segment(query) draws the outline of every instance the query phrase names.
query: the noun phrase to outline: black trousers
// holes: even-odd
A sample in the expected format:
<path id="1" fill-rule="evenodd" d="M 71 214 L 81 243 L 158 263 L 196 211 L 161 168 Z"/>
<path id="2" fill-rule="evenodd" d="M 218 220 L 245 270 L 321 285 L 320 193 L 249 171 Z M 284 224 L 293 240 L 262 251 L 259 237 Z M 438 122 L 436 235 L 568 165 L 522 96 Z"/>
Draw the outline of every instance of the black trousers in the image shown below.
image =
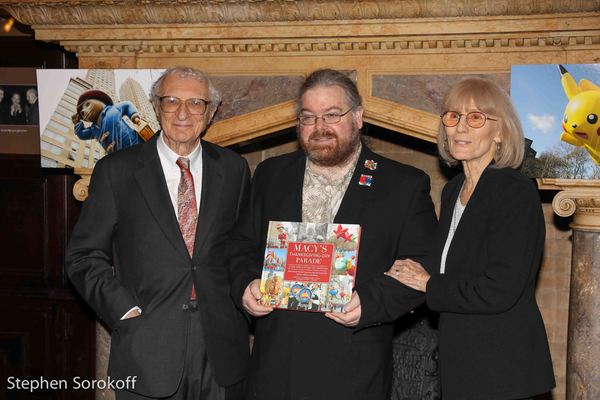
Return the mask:
<path id="1" fill-rule="evenodd" d="M 213 371 L 208 361 L 200 313 L 197 310 L 196 304 L 191 303 L 189 308 L 190 320 L 188 336 L 188 346 L 186 354 L 186 358 L 182 377 L 177 390 L 172 396 L 160 399 L 173 400 L 243 400 L 243 382 L 227 387 L 220 386 L 214 379 Z M 116 400 L 144 400 L 153 399 L 153 397 L 148 397 L 125 390 L 120 390 L 116 392 Z"/>

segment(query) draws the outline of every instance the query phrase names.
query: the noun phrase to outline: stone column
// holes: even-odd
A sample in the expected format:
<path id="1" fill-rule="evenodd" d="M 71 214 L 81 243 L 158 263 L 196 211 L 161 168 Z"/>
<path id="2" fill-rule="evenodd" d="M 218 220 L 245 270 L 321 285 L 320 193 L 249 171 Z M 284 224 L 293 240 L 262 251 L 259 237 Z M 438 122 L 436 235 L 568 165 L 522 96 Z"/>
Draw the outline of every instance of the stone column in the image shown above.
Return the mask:
<path id="1" fill-rule="evenodd" d="M 598 317 L 600 310 L 600 187 L 589 184 L 584 187 L 571 187 L 558 193 L 553 201 L 553 209 L 560 216 L 574 216 L 571 225 L 573 232 L 572 240 L 573 244 L 570 291 L 567 355 L 566 400 L 585 400 L 600 399 L 600 321 Z"/>

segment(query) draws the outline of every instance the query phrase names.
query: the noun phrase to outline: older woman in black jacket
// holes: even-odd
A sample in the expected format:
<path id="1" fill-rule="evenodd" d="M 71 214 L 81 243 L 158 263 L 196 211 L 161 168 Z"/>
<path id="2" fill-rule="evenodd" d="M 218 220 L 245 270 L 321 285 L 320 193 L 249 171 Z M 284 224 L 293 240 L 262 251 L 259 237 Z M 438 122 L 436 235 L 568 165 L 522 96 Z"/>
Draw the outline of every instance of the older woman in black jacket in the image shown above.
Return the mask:
<path id="1" fill-rule="evenodd" d="M 414 289 L 424 292 L 428 307 L 440 313 L 439 331 L 440 370 L 443 400 L 522 399 L 551 390 L 555 384 L 545 328 L 536 301 L 534 291 L 545 239 L 545 225 L 538 193 L 533 183 L 515 169 L 522 163 L 524 150 L 522 129 L 508 95 L 493 82 L 478 78 L 468 78 L 453 86 L 445 98 L 439 133 L 438 147 L 441 158 L 450 165 L 462 165 L 462 172 L 448 182 L 442 192 L 440 221 L 425 268 L 411 260 L 397 260 L 387 274 Z"/>

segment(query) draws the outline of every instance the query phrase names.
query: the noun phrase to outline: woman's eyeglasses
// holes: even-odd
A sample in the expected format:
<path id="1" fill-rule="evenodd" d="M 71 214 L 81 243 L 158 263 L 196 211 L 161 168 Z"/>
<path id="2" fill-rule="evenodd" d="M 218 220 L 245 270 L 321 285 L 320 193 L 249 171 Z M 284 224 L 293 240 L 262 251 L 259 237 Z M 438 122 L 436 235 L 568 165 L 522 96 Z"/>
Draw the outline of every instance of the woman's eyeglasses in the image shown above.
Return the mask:
<path id="1" fill-rule="evenodd" d="M 466 122 L 469 127 L 476 128 L 480 128 L 484 126 L 487 120 L 497 121 L 498 120 L 487 116 L 483 113 L 478 111 L 475 111 L 464 114 L 454 111 L 447 111 L 441 115 L 441 120 L 443 125 L 447 127 L 454 127 L 458 125 L 462 116 L 465 116 Z"/>

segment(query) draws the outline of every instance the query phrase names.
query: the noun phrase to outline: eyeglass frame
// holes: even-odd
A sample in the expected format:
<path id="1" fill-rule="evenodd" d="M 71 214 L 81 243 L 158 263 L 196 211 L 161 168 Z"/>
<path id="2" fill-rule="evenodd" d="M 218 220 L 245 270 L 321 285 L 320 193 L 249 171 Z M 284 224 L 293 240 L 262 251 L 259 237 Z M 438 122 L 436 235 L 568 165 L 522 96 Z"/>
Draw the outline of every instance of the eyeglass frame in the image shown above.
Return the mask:
<path id="1" fill-rule="evenodd" d="M 301 115 L 297 116 L 297 119 L 300 124 L 301 125 L 308 126 L 312 126 L 317 124 L 317 120 L 320 119 L 324 121 L 322 122 L 328 125 L 332 125 L 340 122 L 343 116 L 347 115 L 351 111 L 355 109 L 355 107 L 352 107 L 343 113 L 339 113 L 333 112 L 326 113 L 320 116 L 314 115 L 305 116 Z M 336 116 L 340 119 L 334 122 L 328 122 L 324 119 L 326 115 L 332 116 Z M 310 124 L 303 123 L 302 120 L 304 118 L 313 118 L 315 119 L 314 123 Z"/>
<path id="2" fill-rule="evenodd" d="M 208 105 L 212 102 L 210 100 L 206 100 L 201 98 L 190 98 L 183 100 L 175 96 L 167 95 L 163 96 L 157 96 L 159 105 L 162 112 L 167 113 L 176 113 L 184 103 L 188 112 L 192 115 L 205 115 L 208 109 Z M 165 98 L 171 98 L 176 99 L 180 102 L 177 107 L 174 111 L 165 111 L 163 107 L 162 100 Z M 204 104 L 204 111 L 201 113 L 192 113 L 187 103 L 191 100 L 201 100 Z"/>
<path id="3" fill-rule="evenodd" d="M 457 111 L 448 110 L 440 115 L 441 123 L 446 127 L 455 127 L 459 124 L 462 117 L 464 116 L 466 124 L 470 127 L 476 129 L 481 128 L 486 125 L 487 120 L 498 121 L 498 119 L 490 117 L 484 113 L 480 111 L 473 111 L 466 113 L 460 113 Z M 468 114 L 479 114 L 483 115 L 483 123 L 479 126 L 473 126 L 469 123 Z M 444 115 L 449 113 L 455 113 L 459 115 L 457 123 L 453 125 L 447 125 L 444 121 Z"/>

